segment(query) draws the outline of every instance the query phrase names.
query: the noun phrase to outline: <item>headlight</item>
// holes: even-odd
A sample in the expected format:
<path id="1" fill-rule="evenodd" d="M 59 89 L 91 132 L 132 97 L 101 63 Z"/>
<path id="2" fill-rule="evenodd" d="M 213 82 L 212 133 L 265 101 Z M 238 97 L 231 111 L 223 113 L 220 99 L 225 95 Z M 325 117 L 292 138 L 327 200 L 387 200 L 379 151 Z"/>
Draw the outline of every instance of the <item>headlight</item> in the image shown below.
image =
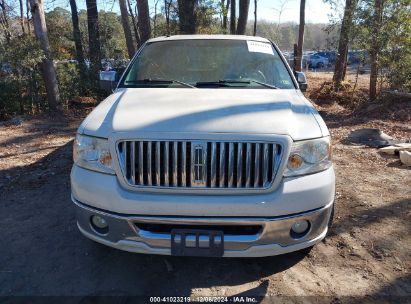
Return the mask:
<path id="1" fill-rule="evenodd" d="M 73 151 L 73 159 L 76 165 L 88 169 L 105 173 L 114 174 L 114 171 L 112 165 L 112 158 L 110 153 L 109 148 L 108 140 L 100 138 L 81 135 L 78 134 L 74 142 Z"/>
<path id="2" fill-rule="evenodd" d="M 331 167 L 331 152 L 330 137 L 323 137 L 325 138 L 296 142 L 292 146 L 286 169 L 285 168 L 284 176 L 287 177 L 308 174 L 314 173 L 325 170 Z"/>

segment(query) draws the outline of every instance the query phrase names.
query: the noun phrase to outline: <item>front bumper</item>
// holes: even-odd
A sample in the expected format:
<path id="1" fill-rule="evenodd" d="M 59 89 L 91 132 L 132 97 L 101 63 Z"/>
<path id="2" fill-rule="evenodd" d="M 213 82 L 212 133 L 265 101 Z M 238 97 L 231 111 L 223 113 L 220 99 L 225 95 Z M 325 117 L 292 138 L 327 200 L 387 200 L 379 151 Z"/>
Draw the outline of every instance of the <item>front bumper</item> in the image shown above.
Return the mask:
<path id="1" fill-rule="evenodd" d="M 304 176 L 283 178 L 275 190 L 266 193 L 229 195 L 217 195 L 211 190 L 209 194 L 190 194 L 170 192 L 171 193 L 129 191 L 122 187 L 117 176 L 91 171 L 74 165 L 71 174 L 71 189 L 74 199 L 95 209 L 107 210 L 114 213 L 132 215 L 191 217 L 276 217 L 304 212 L 321 208 L 333 201 L 335 192 L 335 180 L 334 171 L 332 167 L 324 171 Z"/>
<path id="2" fill-rule="evenodd" d="M 143 216 L 119 214 L 98 209 L 82 204 L 73 198 L 77 211 L 77 224 L 79 229 L 86 237 L 103 244 L 122 250 L 139 253 L 171 255 L 171 234 L 166 232 L 154 232 L 140 228 L 158 225 L 170 225 L 211 226 L 230 226 L 238 227 L 245 226 L 261 226 L 256 234 L 227 233 L 224 236 L 224 257 L 257 257 L 277 255 L 298 250 L 315 245 L 325 237 L 333 205 L 333 201 L 323 207 L 310 211 L 286 216 L 268 217 L 208 217 Z M 293 238 L 289 232 L 292 224 L 300 220 L 308 220 L 310 224 L 309 231 L 303 236 L 299 238 Z M 106 234 L 100 234 L 92 227 L 90 220 L 93 215 L 99 215 L 107 221 L 109 229 Z"/>

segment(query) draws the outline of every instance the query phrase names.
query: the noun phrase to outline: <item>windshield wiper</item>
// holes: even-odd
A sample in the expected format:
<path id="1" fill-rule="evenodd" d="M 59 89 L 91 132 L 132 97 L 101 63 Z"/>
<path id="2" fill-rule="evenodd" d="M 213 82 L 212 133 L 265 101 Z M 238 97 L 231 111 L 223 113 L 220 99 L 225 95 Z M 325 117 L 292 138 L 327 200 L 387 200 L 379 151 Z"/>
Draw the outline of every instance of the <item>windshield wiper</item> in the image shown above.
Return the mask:
<path id="1" fill-rule="evenodd" d="M 195 86 L 191 85 L 191 84 L 176 80 L 158 79 L 151 79 L 147 78 L 145 79 L 137 80 L 125 81 L 125 84 L 168 84 L 176 83 L 186 87 L 195 88 L 197 88 Z"/>
<path id="2" fill-rule="evenodd" d="M 245 80 L 223 79 L 225 80 L 212 81 L 206 82 L 197 82 L 196 85 L 198 87 L 211 85 L 214 86 L 230 86 L 230 84 L 249 84 L 254 83 L 273 89 L 278 89 L 278 87 L 262 82 L 254 80 L 249 79 Z"/>
<path id="3" fill-rule="evenodd" d="M 260 85 L 263 86 L 273 89 L 277 89 L 279 88 L 273 85 L 258 81 L 254 80 L 249 80 L 249 81 Z"/>

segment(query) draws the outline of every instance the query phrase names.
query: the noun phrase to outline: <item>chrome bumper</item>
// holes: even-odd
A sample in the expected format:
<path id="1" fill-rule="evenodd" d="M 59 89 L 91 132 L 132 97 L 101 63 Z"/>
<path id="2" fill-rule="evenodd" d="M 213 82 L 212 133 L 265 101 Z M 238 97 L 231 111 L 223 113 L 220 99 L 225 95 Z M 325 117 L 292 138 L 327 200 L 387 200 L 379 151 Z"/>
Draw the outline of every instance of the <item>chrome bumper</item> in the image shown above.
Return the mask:
<path id="1" fill-rule="evenodd" d="M 276 255 L 298 250 L 314 245 L 323 239 L 326 235 L 333 202 L 321 208 L 307 212 L 286 216 L 261 218 L 257 217 L 244 218 L 240 217 L 183 217 L 151 216 L 120 215 L 92 208 L 72 199 L 77 208 L 77 224 L 80 231 L 87 237 L 93 240 L 115 248 L 132 252 L 171 255 L 171 233 L 146 231 L 138 227 L 145 224 L 156 225 L 188 225 L 193 226 L 197 225 L 213 227 L 217 225 L 232 226 L 261 226 L 256 234 L 224 234 L 224 257 L 251 257 Z M 303 237 L 293 238 L 290 233 L 291 226 L 298 220 L 307 220 L 311 223 L 309 230 Z M 92 227 L 90 220 L 92 215 L 99 215 L 105 219 L 110 227 L 107 234 L 100 234 Z"/>

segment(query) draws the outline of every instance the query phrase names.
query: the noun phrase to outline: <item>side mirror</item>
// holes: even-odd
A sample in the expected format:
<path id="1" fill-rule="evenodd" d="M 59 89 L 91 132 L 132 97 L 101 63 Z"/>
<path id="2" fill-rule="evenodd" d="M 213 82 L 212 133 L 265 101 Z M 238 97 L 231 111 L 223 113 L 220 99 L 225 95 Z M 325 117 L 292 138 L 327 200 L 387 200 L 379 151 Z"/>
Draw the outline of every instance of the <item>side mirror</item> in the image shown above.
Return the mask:
<path id="1" fill-rule="evenodd" d="M 109 91 L 111 92 L 112 91 L 117 87 L 118 80 L 116 79 L 118 78 L 117 75 L 118 75 L 116 71 L 100 71 L 99 76 L 99 85 L 102 90 Z"/>
<path id="2" fill-rule="evenodd" d="M 302 72 L 295 72 L 295 75 L 301 91 L 304 92 L 306 91 L 308 86 L 305 74 Z"/>

